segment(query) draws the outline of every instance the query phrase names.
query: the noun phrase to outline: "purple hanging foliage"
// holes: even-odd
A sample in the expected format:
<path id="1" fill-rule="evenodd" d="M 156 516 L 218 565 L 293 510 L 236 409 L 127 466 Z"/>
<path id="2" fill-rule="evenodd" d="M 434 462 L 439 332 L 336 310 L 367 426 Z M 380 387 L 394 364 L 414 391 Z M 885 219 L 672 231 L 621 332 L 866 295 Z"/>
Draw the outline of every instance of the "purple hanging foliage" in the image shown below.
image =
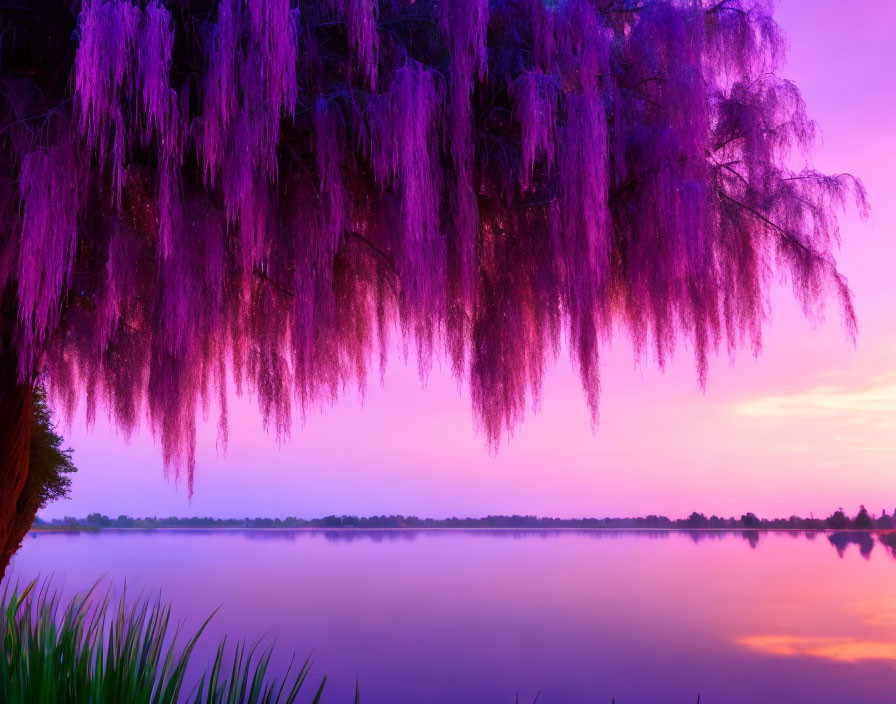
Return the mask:
<path id="1" fill-rule="evenodd" d="M 78 219 L 84 204 L 85 164 L 71 131 L 64 127 L 54 131 L 51 145 L 28 153 L 22 158 L 19 174 L 21 217 L 16 278 L 19 300 L 19 374 L 26 379 L 39 358 L 42 346 L 57 324 L 62 302 L 68 289 L 78 236 Z"/>
<path id="2" fill-rule="evenodd" d="M 80 110 L 80 126 L 91 148 L 95 149 L 102 164 L 110 164 L 112 175 L 112 189 L 116 203 L 120 203 L 124 180 L 125 163 L 132 133 L 125 114 L 133 100 L 134 80 L 134 55 L 141 13 L 139 8 L 128 0 L 85 0 L 79 21 L 80 43 L 74 66 L 75 93 Z"/>
<path id="3" fill-rule="evenodd" d="M 169 149 L 179 146 L 177 93 L 170 85 L 170 76 L 174 34 L 174 28 L 168 11 L 156 0 L 152 0 L 146 7 L 143 15 L 137 49 L 137 79 L 145 122 L 143 133 L 143 144 L 148 144 L 154 135 L 158 135 L 161 143 Z"/>
<path id="4" fill-rule="evenodd" d="M 67 45 L 23 72 L 34 51 L 27 34 L 9 38 L 0 75 L 0 213 L 10 225 L 0 247 L 0 276 L 14 315 L 20 378 L 42 373 L 58 402 L 71 413 L 81 398 L 91 419 L 101 407 L 127 434 L 146 417 L 172 467 L 183 469 L 192 488 L 197 413 L 219 406 L 219 442 L 226 446 L 228 384 L 254 395 L 266 426 L 281 438 L 308 408 L 335 401 L 352 385 L 363 391 L 372 363 L 382 372 L 396 333 L 404 353 L 415 352 L 422 376 L 444 354 L 470 389 L 474 415 L 493 447 L 539 402 L 546 365 L 566 348 L 579 369 L 588 407 L 597 418 L 601 348 L 614 334 L 628 335 L 638 356 L 652 354 L 661 366 L 683 341 L 694 355 L 700 384 L 715 353 L 759 348 L 774 277 L 787 276 L 807 317 L 820 317 L 829 294 L 839 298 L 848 335 L 856 334 L 851 295 L 833 257 L 839 244 L 838 213 L 852 196 L 866 215 L 864 190 L 855 178 L 791 166 L 810 155 L 815 132 L 796 86 L 775 76 L 785 46 L 767 0 L 649 0 L 617 3 L 583 0 L 214 0 L 84 0 L 75 19 L 77 49 L 72 58 Z"/>
<path id="5" fill-rule="evenodd" d="M 442 194 L 441 190 L 437 122 L 444 99 L 443 87 L 433 73 L 416 62 L 410 62 L 398 70 L 388 92 L 371 103 L 366 113 L 371 167 L 379 182 L 394 189 L 398 196 L 397 222 L 390 226 L 399 228 L 401 236 L 397 246 L 397 269 L 406 304 L 426 316 L 438 316 L 444 295 L 444 283 L 439 272 L 445 259 L 445 243 L 441 233 L 439 214 Z M 426 317 L 420 321 L 427 327 Z"/>
<path id="6" fill-rule="evenodd" d="M 163 258 L 170 256 L 177 230 L 180 226 L 180 169 L 183 157 L 183 140 L 184 124 L 179 112 L 177 92 L 169 85 L 174 35 L 173 25 L 168 11 L 156 0 L 152 0 L 145 9 L 137 46 L 137 79 L 143 112 L 144 127 L 141 139 L 145 147 L 157 139 L 158 156 L 159 247 Z"/>
<path id="7" fill-rule="evenodd" d="M 379 12 L 379 0 L 330 0 L 330 9 L 345 23 L 348 40 L 348 60 L 352 71 L 359 75 L 366 86 L 376 86 L 378 71 L 378 59 L 380 41 L 377 23 Z"/>
<path id="8" fill-rule="evenodd" d="M 341 174 L 342 166 L 342 156 L 345 139 L 345 128 L 341 114 L 336 106 L 332 106 L 322 97 L 315 102 L 314 114 L 315 148 L 316 152 L 322 220 L 319 233 L 307 233 L 312 241 L 320 240 L 320 247 L 315 259 L 319 266 L 331 266 L 339 245 L 340 239 L 346 228 L 346 193 Z"/>
<path id="9" fill-rule="evenodd" d="M 479 223 L 478 206 L 474 189 L 474 160 L 472 126 L 472 98 L 476 81 L 485 79 L 487 68 L 486 35 L 489 8 L 487 0 L 452 0 L 438 4 L 439 23 L 450 56 L 448 72 L 448 97 L 445 119 L 450 154 L 454 165 L 455 179 L 451 203 L 454 223 L 452 238 L 453 255 L 459 274 L 463 297 L 468 300 L 472 295 L 475 272 L 475 249 Z"/>
<path id="10" fill-rule="evenodd" d="M 278 176 L 277 152 L 281 116 L 294 114 L 298 91 L 296 74 L 297 48 L 296 17 L 287 0 L 221 0 L 218 7 L 218 20 L 208 40 L 208 62 L 203 113 L 196 126 L 199 153 L 203 164 L 206 183 L 213 184 L 221 172 L 225 208 L 229 223 L 237 229 L 243 263 L 247 267 L 257 266 L 264 254 L 264 242 L 268 228 L 276 227 L 276 218 L 271 209 L 270 185 L 276 183 Z"/>
<path id="11" fill-rule="evenodd" d="M 514 117 L 520 125 L 521 137 L 521 155 L 523 171 L 521 185 L 523 189 L 532 189 L 534 172 L 537 162 L 543 161 L 544 169 L 549 172 L 553 166 L 555 151 L 558 90 L 554 79 L 538 71 L 529 71 L 518 76 L 511 89 L 514 105 Z"/>

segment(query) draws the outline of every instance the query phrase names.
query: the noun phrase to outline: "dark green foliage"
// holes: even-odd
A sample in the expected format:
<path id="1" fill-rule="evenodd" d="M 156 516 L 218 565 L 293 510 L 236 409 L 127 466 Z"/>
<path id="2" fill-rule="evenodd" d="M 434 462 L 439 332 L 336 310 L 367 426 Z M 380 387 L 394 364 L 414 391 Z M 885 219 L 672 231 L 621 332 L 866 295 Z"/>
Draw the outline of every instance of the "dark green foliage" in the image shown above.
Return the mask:
<path id="1" fill-rule="evenodd" d="M 57 432 L 44 390 L 39 385 L 33 392 L 33 420 L 31 432 L 29 470 L 27 483 L 22 495 L 30 501 L 38 501 L 38 508 L 43 508 L 50 502 L 66 496 L 70 490 L 71 480 L 70 475 L 77 470 L 72 461 L 72 450 L 63 446 L 64 439 Z"/>

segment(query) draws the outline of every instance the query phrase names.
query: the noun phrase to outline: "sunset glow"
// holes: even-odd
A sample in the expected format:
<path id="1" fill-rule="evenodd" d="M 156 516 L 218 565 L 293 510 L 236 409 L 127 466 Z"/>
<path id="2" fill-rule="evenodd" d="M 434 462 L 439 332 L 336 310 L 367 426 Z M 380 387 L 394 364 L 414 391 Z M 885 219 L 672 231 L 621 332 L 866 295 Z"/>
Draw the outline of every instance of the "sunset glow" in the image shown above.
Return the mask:
<path id="1" fill-rule="evenodd" d="M 818 638 L 780 635 L 768 635 L 764 636 L 754 636 L 741 639 L 740 644 L 766 654 L 781 656 L 806 656 L 823 658 L 838 662 L 854 663 L 866 660 L 896 660 L 896 645 L 891 641 L 866 641 L 841 638 Z"/>

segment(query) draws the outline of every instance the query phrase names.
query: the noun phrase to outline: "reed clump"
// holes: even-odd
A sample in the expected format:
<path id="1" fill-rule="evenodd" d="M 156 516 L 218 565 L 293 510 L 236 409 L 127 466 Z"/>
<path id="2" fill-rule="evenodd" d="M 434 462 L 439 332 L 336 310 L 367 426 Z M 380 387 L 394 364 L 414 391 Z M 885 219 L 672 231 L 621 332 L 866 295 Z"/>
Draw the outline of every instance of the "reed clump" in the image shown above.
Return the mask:
<path id="1" fill-rule="evenodd" d="M 195 647 L 213 614 L 191 637 L 184 638 L 180 626 L 172 627 L 170 607 L 157 598 L 128 599 L 126 592 L 114 599 L 110 591 L 99 595 L 97 588 L 64 602 L 48 583 L 31 582 L 22 589 L 8 584 L 0 595 L 0 618 L 2 622 L 2 651 L 0 655 L 0 700 L 6 704 L 121 704 L 293 704 L 306 684 L 310 667 L 309 659 L 297 668 L 292 663 L 281 680 L 268 675 L 272 649 L 238 643 L 231 656 L 226 655 L 226 638 L 220 642 L 214 661 L 190 682 L 186 682 L 188 666 L 195 657 Z M 313 695 L 312 704 L 319 704 L 326 680 L 325 676 Z"/>

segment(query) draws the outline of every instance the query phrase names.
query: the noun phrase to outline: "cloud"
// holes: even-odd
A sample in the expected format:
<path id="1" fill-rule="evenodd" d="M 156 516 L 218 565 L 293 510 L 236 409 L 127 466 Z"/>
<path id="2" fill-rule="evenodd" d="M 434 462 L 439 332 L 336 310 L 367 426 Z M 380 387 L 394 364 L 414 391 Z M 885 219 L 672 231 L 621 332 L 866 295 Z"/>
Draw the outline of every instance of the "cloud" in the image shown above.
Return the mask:
<path id="1" fill-rule="evenodd" d="M 862 462 L 890 462 L 896 454 L 896 372 L 869 378 L 844 381 L 841 373 L 821 384 L 789 394 L 759 395 L 731 406 L 732 414 L 762 426 L 752 428 L 750 432 L 772 432 L 777 452 L 813 454 L 821 447 L 826 448 L 825 456 L 819 460 L 829 465 Z"/>
<path id="2" fill-rule="evenodd" d="M 896 661 L 896 642 L 887 640 L 865 640 L 850 638 L 840 638 L 778 635 L 762 635 L 738 639 L 737 643 L 741 645 L 768 655 L 785 656 L 804 656 L 822 658 L 838 662 L 853 663 L 866 660 L 879 660 Z"/>
<path id="3" fill-rule="evenodd" d="M 735 407 L 735 412 L 740 415 L 761 418 L 797 418 L 816 419 L 831 418 L 848 425 L 860 425 L 891 426 L 896 425 L 896 374 L 889 374 L 872 379 L 866 386 L 856 388 L 843 385 L 824 385 L 791 394 L 762 396 L 739 403 Z"/>

